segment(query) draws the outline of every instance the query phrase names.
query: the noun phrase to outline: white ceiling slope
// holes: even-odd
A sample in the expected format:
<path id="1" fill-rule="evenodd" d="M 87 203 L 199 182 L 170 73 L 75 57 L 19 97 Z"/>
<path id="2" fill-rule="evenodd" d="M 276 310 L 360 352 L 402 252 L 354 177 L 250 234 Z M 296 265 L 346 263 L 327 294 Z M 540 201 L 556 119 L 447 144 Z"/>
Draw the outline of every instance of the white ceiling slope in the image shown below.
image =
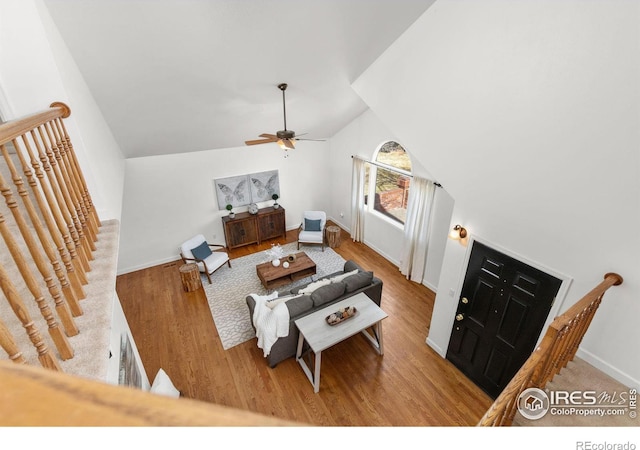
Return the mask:
<path id="1" fill-rule="evenodd" d="M 256 139 L 262 133 L 273 133 L 283 129 L 282 94 L 276 85 L 286 81 L 287 128 L 312 139 L 329 138 L 365 110 L 366 106 L 350 86 L 352 82 L 436 0 L 43 0 L 122 150 L 127 158 L 243 146 L 246 139 Z"/>

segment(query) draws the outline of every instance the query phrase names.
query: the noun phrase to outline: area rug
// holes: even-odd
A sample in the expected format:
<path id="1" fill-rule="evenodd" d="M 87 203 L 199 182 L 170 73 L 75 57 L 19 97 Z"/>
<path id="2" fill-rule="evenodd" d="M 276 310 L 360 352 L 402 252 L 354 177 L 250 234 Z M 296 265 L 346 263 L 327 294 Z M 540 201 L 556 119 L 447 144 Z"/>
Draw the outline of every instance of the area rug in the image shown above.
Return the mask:
<path id="1" fill-rule="evenodd" d="M 247 295 L 253 293 L 264 296 L 268 292 L 262 285 L 256 274 L 256 265 L 269 261 L 269 254 L 264 251 L 231 260 L 231 268 L 225 266 L 214 273 L 211 277 L 211 285 L 203 275 L 202 279 L 205 292 L 215 325 L 225 350 L 229 349 L 255 337 L 248 308 L 245 300 Z M 325 248 L 324 253 L 320 246 L 305 246 L 298 251 L 304 251 L 316 264 L 316 275 L 299 280 L 290 285 L 276 289 L 281 291 L 290 289 L 298 285 L 304 284 L 323 276 L 343 269 L 345 260 L 330 248 Z M 292 243 L 281 246 L 285 255 L 298 252 L 296 243 Z"/>

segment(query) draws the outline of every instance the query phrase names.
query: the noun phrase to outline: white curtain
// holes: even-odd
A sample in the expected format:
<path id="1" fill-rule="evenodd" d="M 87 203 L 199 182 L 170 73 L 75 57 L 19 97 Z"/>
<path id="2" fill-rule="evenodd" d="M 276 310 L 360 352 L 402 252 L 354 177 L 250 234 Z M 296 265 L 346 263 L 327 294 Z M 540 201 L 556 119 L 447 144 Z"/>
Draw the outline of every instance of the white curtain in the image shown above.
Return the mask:
<path id="1" fill-rule="evenodd" d="M 416 282 L 422 282 L 425 272 L 430 230 L 430 219 L 433 201 L 435 194 L 435 186 L 432 181 L 420 178 L 414 176 L 411 182 L 407 210 L 407 215 L 405 223 L 405 234 L 400 265 L 400 272 L 408 278 Z"/>
<path id="2" fill-rule="evenodd" d="M 366 161 L 356 156 L 353 157 L 352 174 L 352 180 L 351 225 L 351 235 L 354 242 L 362 242 L 364 239 L 364 220 L 365 216 L 364 203 L 365 162 Z"/>

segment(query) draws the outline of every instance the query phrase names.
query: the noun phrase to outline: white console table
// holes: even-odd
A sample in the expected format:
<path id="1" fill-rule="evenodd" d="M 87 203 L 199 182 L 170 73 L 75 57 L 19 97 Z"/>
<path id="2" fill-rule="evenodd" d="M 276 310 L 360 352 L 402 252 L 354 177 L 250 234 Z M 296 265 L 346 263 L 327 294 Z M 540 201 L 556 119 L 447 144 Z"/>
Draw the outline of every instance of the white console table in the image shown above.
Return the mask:
<path id="1" fill-rule="evenodd" d="M 384 354 L 382 329 L 381 322 L 388 315 L 381 309 L 364 293 L 360 293 L 294 321 L 300 331 L 296 355 L 296 359 L 314 388 L 314 392 L 319 392 L 320 380 L 321 356 L 322 351 L 361 332 L 371 343 L 380 355 Z M 336 325 L 329 325 L 325 319 L 332 313 L 348 306 L 354 306 L 357 311 L 354 316 Z M 311 351 L 315 354 L 314 371 L 312 372 L 304 357 Z M 310 347 L 303 355 L 303 346 L 305 339 Z M 373 334 L 367 330 L 373 327 Z"/>

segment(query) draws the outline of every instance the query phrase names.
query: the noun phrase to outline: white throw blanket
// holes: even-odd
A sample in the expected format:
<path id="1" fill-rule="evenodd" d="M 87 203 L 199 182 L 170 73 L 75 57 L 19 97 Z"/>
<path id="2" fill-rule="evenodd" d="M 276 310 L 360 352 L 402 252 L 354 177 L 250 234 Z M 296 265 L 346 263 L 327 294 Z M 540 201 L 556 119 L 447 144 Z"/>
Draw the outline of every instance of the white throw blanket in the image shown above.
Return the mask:
<path id="1" fill-rule="evenodd" d="M 284 337 L 288 336 L 289 330 L 289 310 L 284 302 L 278 304 L 272 309 L 267 305 L 267 301 L 277 298 L 277 291 L 272 294 L 267 296 L 260 296 L 256 294 L 250 294 L 255 301 L 255 306 L 253 316 L 253 323 L 256 329 L 257 344 L 259 348 L 263 349 L 264 357 L 268 356 L 273 345 L 279 337 Z"/>

